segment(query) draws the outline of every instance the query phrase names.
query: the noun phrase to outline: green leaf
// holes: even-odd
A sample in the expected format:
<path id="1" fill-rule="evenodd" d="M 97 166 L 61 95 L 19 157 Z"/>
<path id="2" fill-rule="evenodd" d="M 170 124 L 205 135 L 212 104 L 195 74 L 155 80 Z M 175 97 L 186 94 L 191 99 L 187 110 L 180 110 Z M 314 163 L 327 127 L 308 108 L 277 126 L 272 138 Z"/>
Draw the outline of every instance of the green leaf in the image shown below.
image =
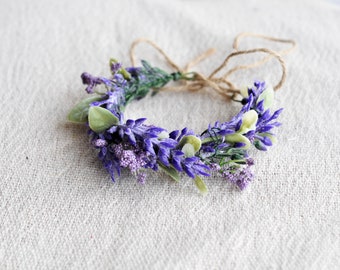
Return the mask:
<path id="1" fill-rule="evenodd" d="M 208 189 L 205 183 L 202 179 L 201 177 L 197 176 L 196 175 L 194 182 L 195 180 L 195 184 L 198 189 L 199 189 L 200 193 L 204 195 L 207 194 L 208 190 Z"/>
<path id="2" fill-rule="evenodd" d="M 86 123 L 88 119 L 88 113 L 91 102 L 99 101 L 103 98 L 100 96 L 93 96 L 83 100 L 80 102 L 74 107 L 73 108 L 68 115 L 67 119 L 72 122 L 77 123 Z"/>
<path id="3" fill-rule="evenodd" d="M 125 78 L 123 79 L 129 80 L 131 79 L 131 75 L 126 69 L 122 68 L 117 72 L 119 73 Z"/>
<path id="4" fill-rule="evenodd" d="M 273 105 L 274 97 L 274 91 L 272 87 L 268 86 L 260 95 L 258 98 L 257 103 L 258 103 L 263 100 L 264 100 L 263 107 L 264 105 L 264 110 L 266 110 L 271 107 L 272 103 Z"/>
<path id="5" fill-rule="evenodd" d="M 169 167 L 167 167 L 161 163 L 158 163 L 158 164 L 162 170 L 174 180 L 177 182 L 181 181 L 180 180 L 180 176 L 177 170 L 171 166 Z"/>
<path id="6" fill-rule="evenodd" d="M 143 66 L 147 71 L 152 72 L 153 71 L 151 66 L 147 61 L 143 60 L 141 60 L 141 62 Z"/>
<path id="7" fill-rule="evenodd" d="M 91 129 L 97 133 L 98 133 L 102 132 L 111 127 L 118 124 L 119 122 L 118 118 L 111 112 L 108 110 L 104 108 L 96 106 L 92 106 L 94 107 L 90 107 L 89 112 L 89 118 L 88 116 L 89 121 L 89 125 Z"/>
<path id="8" fill-rule="evenodd" d="M 250 110 L 245 113 L 244 114 L 242 120 L 242 124 L 240 128 L 237 132 L 241 134 L 247 133 L 248 131 L 253 130 L 256 128 L 256 124 L 258 119 L 258 115 L 256 111 L 254 110 Z"/>
<path id="9" fill-rule="evenodd" d="M 189 143 L 188 143 L 184 145 L 181 150 L 182 150 L 182 151 L 185 155 L 187 157 L 193 157 L 195 154 L 195 150 L 193 145 Z"/>
<path id="10" fill-rule="evenodd" d="M 240 164 L 244 165 L 247 164 L 246 160 L 244 159 L 237 159 L 235 160 L 230 160 L 229 163 L 233 163 Z"/>
<path id="11" fill-rule="evenodd" d="M 247 144 L 242 148 L 244 149 L 248 149 L 251 145 L 251 144 L 248 138 L 244 136 L 239 133 L 233 133 L 235 134 L 227 135 L 226 137 L 226 141 L 230 143 L 236 143 L 238 142 Z"/>
<path id="12" fill-rule="evenodd" d="M 187 135 L 189 136 L 185 136 L 180 140 L 179 145 L 179 147 L 182 147 L 187 144 L 191 144 L 193 146 L 195 153 L 200 150 L 202 142 L 199 138 L 193 135 Z"/>

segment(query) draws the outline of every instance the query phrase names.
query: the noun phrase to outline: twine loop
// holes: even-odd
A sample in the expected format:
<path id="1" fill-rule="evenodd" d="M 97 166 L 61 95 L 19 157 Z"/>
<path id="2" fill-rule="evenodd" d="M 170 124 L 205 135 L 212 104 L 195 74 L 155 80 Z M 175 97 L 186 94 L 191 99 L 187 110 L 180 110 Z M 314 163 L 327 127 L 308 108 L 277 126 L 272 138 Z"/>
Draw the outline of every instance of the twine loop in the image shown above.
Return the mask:
<path id="1" fill-rule="evenodd" d="M 163 56 L 170 67 L 176 71 L 186 76 L 186 80 L 181 81 L 183 85 L 179 86 L 165 87 L 161 89 L 175 91 L 185 89 L 189 91 L 197 91 L 208 87 L 212 89 L 217 93 L 228 99 L 233 99 L 238 94 L 240 94 L 240 89 L 231 82 L 229 78 L 230 75 L 240 70 L 246 70 L 260 66 L 269 61 L 270 59 L 275 58 L 280 64 L 282 71 L 281 77 L 278 83 L 274 86 L 274 90 L 276 91 L 281 88 L 285 81 L 287 70 L 285 63 L 282 57 L 296 48 L 296 44 L 294 40 L 277 38 L 275 37 L 251 33 L 241 33 L 235 37 L 233 44 L 233 52 L 226 57 L 220 66 L 218 66 L 208 77 L 202 74 L 197 72 L 190 71 L 190 69 L 215 53 L 215 49 L 211 48 L 206 51 L 191 61 L 183 68 L 179 66 L 154 42 L 145 38 L 138 39 L 133 42 L 130 49 L 130 57 L 132 65 L 135 66 L 136 62 L 135 50 L 136 46 L 142 43 L 147 43 L 159 52 Z M 239 50 L 240 40 L 246 37 L 253 37 L 279 43 L 286 43 L 291 45 L 290 48 L 280 51 L 276 51 L 266 48 L 257 48 L 246 50 Z M 263 53 L 267 55 L 259 61 L 246 65 L 239 65 L 225 71 L 225 73 L 221 76 L 217 76 L 218 73 L 227 67 L 230 59 L 241 55 L 252 54 L 256 53 Z"/>

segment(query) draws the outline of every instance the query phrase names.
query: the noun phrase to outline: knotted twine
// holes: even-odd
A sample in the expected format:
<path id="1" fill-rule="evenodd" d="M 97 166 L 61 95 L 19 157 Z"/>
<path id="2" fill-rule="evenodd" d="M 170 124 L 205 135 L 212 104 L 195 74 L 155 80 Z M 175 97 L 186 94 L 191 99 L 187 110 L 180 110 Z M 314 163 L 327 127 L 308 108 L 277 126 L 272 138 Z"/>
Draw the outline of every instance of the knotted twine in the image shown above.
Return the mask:
<path id="1" fill-rule="evenodd" d="M 241 33 L 235 37 L 233 44 L 233 52 L 228 55 L 224 60 L 221 65 L 216 68 L 209 76 L 204 76 L 203 74 L 196 72 L 190 72 L 190 69 L 208 57 L 215 53 L 215 49 L 211 48 L 206 51 L 191 61 L 183 68 L 179 67 L 156 43 L 151 40 L 144 38 L 137 39 L 132 44 L 130 50 L 130 57 L 132 65 L 135 66 L 136 62 L 135 50 L 137 46 L 142 43 L 147 43 L 159 52 L 165 59 L 168 65 L 172 67 L 176 71 L 180 72 L 183 74 L 193 74 L 192 78 L 181 82 L 185 85 L 180 86 L 165 87 L 161 90 L 170 90 L 175 91 L 185 89 L 189 91 L 198 91 L 204 88 L 209 87 L 219 94 L 228 99 L 234 99 L 235 95 L 240 94 L 240 89 L 235 86 L 229 79 L 230 75 L 240 70 L 244 70 L 254 68 L 262 65 L 267 62 L 272 58 L 275 58 L 280 64 L 282 71 L 281 78 L 277 84 L 273 87 L 275 91 L 281 88 L 285 81 L 287 70 L 285 63 L 282 57 L 292 51 L 296 48 L 295 40 L 278 38 L 259 34 L 249 33 Z M 241 39 L 247 37 L 253 37 L 279 43 L 284 43 L 292 45 L 286 50 L 276 51 L 266 48 L 257 48 L 245 50 L 239 50 L 239 44 Z M 217 73 L 226 68 L 231 58 L 232 58 L 242 55 L 253 54 L 256 53 L 263 53 L 268 55 L 260 60 L 251 64 L 245 65 L 239 65 L 227 70 L 222 76 L 218 77 Z"/>

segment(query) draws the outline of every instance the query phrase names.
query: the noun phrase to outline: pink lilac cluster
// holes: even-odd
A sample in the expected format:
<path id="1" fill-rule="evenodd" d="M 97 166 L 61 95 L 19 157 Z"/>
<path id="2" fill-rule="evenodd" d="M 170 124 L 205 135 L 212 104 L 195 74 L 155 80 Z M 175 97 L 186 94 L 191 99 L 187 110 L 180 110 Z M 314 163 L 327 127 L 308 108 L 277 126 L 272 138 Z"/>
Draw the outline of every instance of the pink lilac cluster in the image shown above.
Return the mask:
<path id="1" fill-rule="evenodd" d="M 228 170 L 224 170 L 222 174 L 228 181 L 234 184 L 242 190 L 245 189 L 252 180 L 254 176 L 253 172 L 250 169 L 250 167 L 244 167 L 246 168 L 239 169 L 235 172 Z"/>
<path id="2" fill-rule="evenodd" d="M 111 147 L 113 152 L 115 156 L 119 157 L 119 162 L 121 167 L 126 168 L 128 168 L 131 172 L 135 172 L 142 168 L 146 165 L 146 161 L 147 157 L 146 153 L 137 148 L 134 147 L 133 149 L 125 148 L 124 147 L 122 143 L 118 144 L 112 144 Z"/>

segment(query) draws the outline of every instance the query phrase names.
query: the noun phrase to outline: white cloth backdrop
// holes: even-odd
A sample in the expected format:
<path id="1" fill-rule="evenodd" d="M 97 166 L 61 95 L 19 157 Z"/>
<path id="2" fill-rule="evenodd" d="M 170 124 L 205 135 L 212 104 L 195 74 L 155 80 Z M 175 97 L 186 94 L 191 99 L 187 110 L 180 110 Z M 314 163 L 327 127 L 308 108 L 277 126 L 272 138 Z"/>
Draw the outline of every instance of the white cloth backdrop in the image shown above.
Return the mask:
<path id="1" fill-rule="evenodd" d="M 65 1 L 12 0 L 0 2 L 0 76 L 1 80 L 0 175 L 0 269 L 340 269 L 339 151 L 340 79 L 340 6 L 339 1 L 178 1 Z M 278 143 L 266 153 L 255 152 L 255 172 L 257 177 L 248 190 L 240 192 L 217 176 L 206 179 L 210 192 L 202 198 L 188 177 L 178 185 L 160 173 L 151 173 L 145 186 L 139 185 L 127 172 L 113 184 L 89 145 L 85 128 L 67 123 L 66 116 L 71 107 L 86 95 L 79 76 L 84 71 L 99 75 L 108 75 L 108 59 L 115 56 L 129 66 L 128 50 L 132 41 L 139 37 L 147 37 L 157 42 L 178 64 L 183 65 L 208 48 L 215 47 L 219 52 L 193 69 L 208 74 L 230 52 L 234 36 L 243 30 L 297 40 L 298 50 L 286 57 L 288 72 L 287 82 L 277 94 L 275 106 L 286 108 L 281 118 L 283 124 L 278 133 Z M 149 121 L 172 130 L 189 126 L 198 133 L 215 120 L 227 120 L 240 109 L 238 104 L 225 103 L 208 94 L 166 93 L 130 105 L 127 114 L 131 117 L 148 117 Z M 232 78 L 236 83 L 241 84 L 264 78 L 275 84 L 280 75 L 279 65 L 272 61 L 262 68 L 239 73 Z M 161 57 L 145 45 L 137 49 L 138 56 L 166 68 Z M 247 38 L 240 48 L 263 46 L 275 49 L 287 47 Z M 249 62 L 250 58 L 243 57 L 232 61 L 231 65 Z"/>

